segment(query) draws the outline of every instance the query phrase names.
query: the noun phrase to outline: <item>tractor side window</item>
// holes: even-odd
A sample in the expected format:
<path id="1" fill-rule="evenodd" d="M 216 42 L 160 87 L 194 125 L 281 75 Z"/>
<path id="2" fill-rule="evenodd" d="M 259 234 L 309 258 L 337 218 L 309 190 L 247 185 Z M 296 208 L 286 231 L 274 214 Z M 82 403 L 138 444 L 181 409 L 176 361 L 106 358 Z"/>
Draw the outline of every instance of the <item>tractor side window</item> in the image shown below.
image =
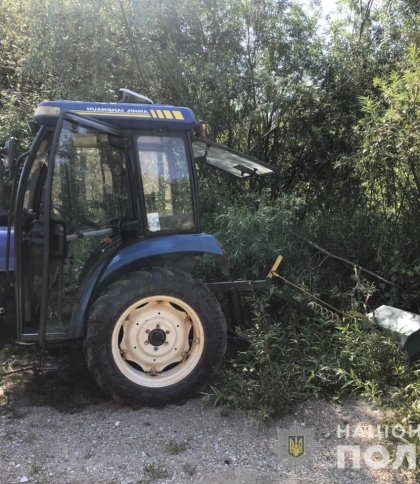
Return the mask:
<path id="1" fill-rule="evenodd" d="M 191 182 L 191 178 L 185 142 L 184 138 L 180 136 L 163 136 L 141 135 L 137 140 L 140 164 L 140 169 L 147 215 L 147 224 L 149 232 L 169 231 L 174 232 L 194 230 L 194 223 Z"/>
<path id="2" fill-rule="evenodd" d="M 47 338 L 52 334 L 65 334 L 66 338 L 71 336 L 75 328 L 70 324 L 78 305 L 81 277 L 88 271 L 96 257 L 107 244 L 102 234 L 104 229 L 112 229 L 119 221 L 132 217 L 132 210 L 126 161 L 127 153 L 122 138 L 68 121 L 64 121 L 60 134 L 55 155 L 51 191 L 51 253 L 49 265 L 49 283 L 47 317 Z"/>
<path id="3" fill-rule="evenodd" d="M 131 216 L 131 203 L 129 199 L 125 149 L 121 145 L 120 139 L 114 139 L 111 135 L 94 131 L 65 121 L 60 137 L 55 162 L 52 191 L 52 216 L 54 220 L 61 220 L 65 222 L 67 234 L 74 232 L 78 233 L 84 230 L 104 228 L 110 226 L 111 221 L 120 220 Z"/>

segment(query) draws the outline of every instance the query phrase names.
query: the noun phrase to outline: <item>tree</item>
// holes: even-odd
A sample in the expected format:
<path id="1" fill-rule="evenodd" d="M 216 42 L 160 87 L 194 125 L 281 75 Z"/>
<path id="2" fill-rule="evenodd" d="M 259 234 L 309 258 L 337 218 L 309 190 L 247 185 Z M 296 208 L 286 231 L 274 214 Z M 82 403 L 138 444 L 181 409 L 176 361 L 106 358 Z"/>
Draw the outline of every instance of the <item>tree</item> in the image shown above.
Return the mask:
<path id="1" fill-rule="evenodd" d="M 376 97 L 364 97 L 362 101 L 364 116 L 357 129 L 363 136 L 363 147 L 359 166 L 370 209 L 375 210 L 379 209 L 394 222 L 420 215 L 420 53 L 417 47 L 413 45 L 409 48 L 406 58 L 400 62 L 398 70 L 383 78 L 374 78 L 374 86 L 379 90 Z"/>

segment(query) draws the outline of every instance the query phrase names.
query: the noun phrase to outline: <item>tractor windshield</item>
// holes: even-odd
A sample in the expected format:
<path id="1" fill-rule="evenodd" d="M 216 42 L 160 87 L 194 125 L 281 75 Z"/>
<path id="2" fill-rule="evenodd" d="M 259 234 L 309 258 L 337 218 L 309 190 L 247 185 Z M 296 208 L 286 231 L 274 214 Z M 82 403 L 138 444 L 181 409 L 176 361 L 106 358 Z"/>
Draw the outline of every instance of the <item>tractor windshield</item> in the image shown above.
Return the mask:
<path id="1" fill-rule="evenodd" d="M 195 228 L 193 208 L 191 178 L 185 140 L 183 136 L 164 136 L 142 135 L 137 138 L 141 176 L 147 216 L 147 227 L 149 232 L 156 232 L 165 231 L 176 232 L 191 231 Z"/>

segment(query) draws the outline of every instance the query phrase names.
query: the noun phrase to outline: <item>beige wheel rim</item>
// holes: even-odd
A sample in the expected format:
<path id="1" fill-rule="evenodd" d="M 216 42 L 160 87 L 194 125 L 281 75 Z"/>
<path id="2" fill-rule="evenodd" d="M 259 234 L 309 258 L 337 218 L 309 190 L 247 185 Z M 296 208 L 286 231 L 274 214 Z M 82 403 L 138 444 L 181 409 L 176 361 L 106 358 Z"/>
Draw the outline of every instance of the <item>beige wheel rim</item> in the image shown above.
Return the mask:
<path id="1" fill-rule="evenodd" d="M 197 314 L 190 306 L 180 299 L 169 296 L 158 295 L 144 298 L 131 305 L 120 317 L 115 326 L 112 336 L 112 352 L 115 363 L 123 375 L 136 384 L 147 387 L 163 387 L 175 384 L 189 375 L 197 365 L 202 355 L 204 344 L 204 332 L 200 319 Z"/>

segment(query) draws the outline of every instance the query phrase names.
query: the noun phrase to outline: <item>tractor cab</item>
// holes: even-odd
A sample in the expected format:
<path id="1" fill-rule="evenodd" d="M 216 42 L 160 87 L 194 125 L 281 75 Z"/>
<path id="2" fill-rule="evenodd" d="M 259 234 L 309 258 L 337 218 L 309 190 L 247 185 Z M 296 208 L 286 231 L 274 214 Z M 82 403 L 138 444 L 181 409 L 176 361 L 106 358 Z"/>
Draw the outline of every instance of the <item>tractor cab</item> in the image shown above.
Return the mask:
<path id="1" fill-rule="evenodd" d="M 16 300 L 17 340 L 36 341 L 42 345 L 82 338 L 86 331 L 86 318 L 91 303 L 103 289 L 122 274 L 156 264 L 174 267 L 190 272 L 196 255 L 206 253 L 222 256 L 222 249 L 213 237 L 201 233 L 195 163 L 207 163 L 240 178 L 272 173 L 270 166 L 197 136 L 200 132 L 200 125 L 189 108 L 153 104 L 150 99 L 127 90 L 121 90 L 119 103 L 67 101 L 47 101 L 39 104 L 35 113 L 35 121 L 39 129 L 29 152 L 23 160 L 15 201 L 13 226 L 8 230 L 8 271 L 13 271 Z"/>

